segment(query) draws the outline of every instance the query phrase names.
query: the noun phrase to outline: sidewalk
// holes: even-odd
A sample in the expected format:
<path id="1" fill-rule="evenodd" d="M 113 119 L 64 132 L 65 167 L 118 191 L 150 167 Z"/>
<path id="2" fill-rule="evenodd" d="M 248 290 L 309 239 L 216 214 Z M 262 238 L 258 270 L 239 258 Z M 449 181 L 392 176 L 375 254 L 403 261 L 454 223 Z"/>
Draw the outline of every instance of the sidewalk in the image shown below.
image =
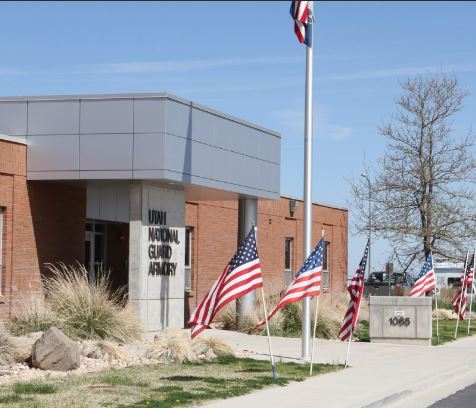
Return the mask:
<path id="1" fill-rule="evenodd" d="M 205 406 L 212 408 L 291 407 L 339 407 L 366 408 L 389 407 L 422 408 L 463 388 L 476 382 L 476 336 L 466 338 L 440 346 L 432 347 L 367 343 L 352 343 L 349 368 L 338 372 L 315 377 L 299 383 L 292 383 L 285 387 L 273 387 L 244 396 L 211 403 Z M 262 358 L 266 358 L 268 353 L 267 338 L 263 336 L 255 336 L 226 331 L 210 330 L 206 334 L 222 338 L 232 344 L 239 350 L 248 350 L 263 354 Z M 315 361 L 322 363 L 343 363 L 347 344 L 339 341 L 316 340 Z M 301 339 L 272 337 L 273 352 L 277 358 L 300 359 Z"/>

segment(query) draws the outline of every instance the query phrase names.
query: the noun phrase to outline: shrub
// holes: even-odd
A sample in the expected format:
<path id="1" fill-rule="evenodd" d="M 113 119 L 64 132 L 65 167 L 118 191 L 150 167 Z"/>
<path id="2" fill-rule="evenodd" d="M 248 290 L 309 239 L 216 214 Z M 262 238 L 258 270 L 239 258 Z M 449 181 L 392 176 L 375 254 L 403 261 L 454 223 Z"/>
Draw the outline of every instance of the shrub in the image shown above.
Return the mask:
<path id="1" fill-rule="evenodd" d="M 37 301 L 30 301 L 23 305 L 21 312 L 14 317 L 11 321 L 7 323 L 7 327 L 10 333 L 15 336 L 23 336 L 35 332 L 43 332 L 52 326 L 56 326 L 60 329 L 62 325 L 58 318 L 48 306 L 43 302 Z"/>
<path id="2" fill-rule="evenodd" d="M 0 365 L 6 365 L 10 364 L 14 362 L 15 354 L 15 349 L 6 331 L 3 327 L 0 327 Z"/>
<path id="3" fill-rule="evenodd" d="M 440 291 L 438 298 L 438 308 L 441 309 L 453 310 L 453 305 L 451 301 L 453 297 L 457 290 L 457 288 L 449 287 L 447 288 L 441 288 Z M 435 303 L 433 299 L 433 304 Z"/>
<path id="4" fill-rule="evenodd" d="M 266 326 L 262 326 L 261 328 L 256 328 L 256 326 L 264 317 L 264 313 L 261 296 L 257 296 L 255 304 L 252 309 L 249 316 L 238 327 L 236 308 L 236 302 L 234 301 L 226 305 L 215 317 L 213 327 L 221 329 L 238 331 L 249 334 L 261 334 L 266 335 Z M 282 312 L 280 309 L 268 323 L 269 325 L 270 335 L 277 336 L 281 336 L 283 333 L 283 321 L 284 317 Z M 279 299 L 277 294 L 266 296 L 266 303 L 268 314 Z"/>
<path id="5" fill-rule="evenodd" d="M 230 355 L 234 356 L 234 351 L 233 347 L 226 342 L 218 338 L 214 337 L 202 337 L 192 342 L 192 347 L 195 354 L 199 355 L 203 354 L 208 357 L 221 357 Z"/>
<path id="6" fill-rule="evenodd" d="M 107 360 L 107 361 L 116 360 L 126 360 L 126 357 L 124 353 L 118 346 L 118 345 L 112 342 L 103 340 L 97 341 L 92 341 L 85 344 L 82 351 L 82 354 L 89 358 Z"/>
<path id="7" fill-rule="evenodd" d="M 112 339 L 121 342 L 135 341 L 140 335 L 140 325 L 128 309 L 124 309 L 125 303 L 124 288 L 111 292 L 109 274 L 100 272 L 94 282 L 89 282 L 88 273 L 83 265 L 67 266 L 61 263 L 57 265 L 47 265 L 52 275 L 45 279 L 44 285 L 47 301 L 53 312 L 61 323 L 60 327 L 70 336 L 77 339 Z"/>
<path id="8" fill-rule="evenodd" d="M 179 363 L 195 361 L 196 357 L 192 347 L 191 339 L 181 333 L 175 332 L 171 330 L 166 330 L 157 337 L 147 351 L 146 358 L 155 359 L 162 363 Z"/>
<path id="9" fill-rule="evenodd" d="M 299 336 L 301 332 L 302 324 L 302 307 L 300 302 L 295 302 L 297 303 L 292 303 L 286 306 L 282 309 L 283 313 L 283 330 L 286 336 Z"/>

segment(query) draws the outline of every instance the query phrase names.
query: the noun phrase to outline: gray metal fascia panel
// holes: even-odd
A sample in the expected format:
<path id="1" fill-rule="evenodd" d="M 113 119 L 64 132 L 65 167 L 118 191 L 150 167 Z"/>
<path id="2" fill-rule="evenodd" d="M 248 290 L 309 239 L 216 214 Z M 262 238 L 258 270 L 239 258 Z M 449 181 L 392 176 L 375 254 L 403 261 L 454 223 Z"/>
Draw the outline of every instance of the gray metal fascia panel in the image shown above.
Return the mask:
<path id="1" fill-rule="evenodd" d="M 79 135 L 44 135 L 40 136 L 29 136 L 27 150 L 28 157 L 27 164 L 27 171 L 79 171 Z"/>
<path id="2" fill-rule="evenodd" d="M 81 134 L 80 139 L 80 171 L 113 170 L 127 170 L 132 171 L 133 143 L 133 136 L 131 132 L 128 134 Z"/>
<path id="3" fill-rule="evenodd" d="M 93 100 L 143 99 L 155 99 L 162 98 L 176 101 L 182 104 L 189 105 L 202 110 L 227 119 L 232 120 L 244 125 L 252 127 L 275 136 L 281 139 L 281 135 L 277 132 L 234 116 L 208 107 L 166 92 L 158 92 L 156 93 L 128 93 L 106 94 L 88 94 L 58 95 L 30 96 L 6 96 L 0 97 L 0 102 L 14 102 L 37 101 L 65 101 L 78 100 L 82 101 Z"/>
<path id="4" fill-rule="evenodd" d="M 0 133 L 12 136 L 27 136 L 27 101 L 0 101 Z"/>
<path id="5" fill-rule="evenodd" d="M 132 180 L 132 171 L 122 170 L 109 170 L 97 171 L 92 170 L 88 171 L 79 171 L 79 179 L 86 180 Z"/>
<path id="6" fill-rule="evenodd" d="M 27 180 L 79 180 L 80 175 L 78 171 L 27 171 Z"/>
<path id="7" fill-rule="evenodd" d="M 166 102 L 164 98 L 158 99 L 134 99 L 134 134 L 143 133 L 154 133 L 165 132 L 165 106 Z"/>
<path id="8" fill-rule="evenodd" d="M 165 133 L 148 133 L 146 134 L 134 134 L 134 147 L 133 170 L 160 169 L 164 167 Z"/>
<path id="9" fill-rule="evenodd" d="M 28 106 L 28 135 L 52 135 L 57 134 L 64 135 L 79 134 L 79 122 L 80 102 L 76 100 L 70 101 L 29 101 Z"/>
<path id="10" fill-rule="evenodd" d="M 121 133 L 133 133 L 133 99 L 119 100 L 81 100 L 80 127 L 80 134 Z"/>

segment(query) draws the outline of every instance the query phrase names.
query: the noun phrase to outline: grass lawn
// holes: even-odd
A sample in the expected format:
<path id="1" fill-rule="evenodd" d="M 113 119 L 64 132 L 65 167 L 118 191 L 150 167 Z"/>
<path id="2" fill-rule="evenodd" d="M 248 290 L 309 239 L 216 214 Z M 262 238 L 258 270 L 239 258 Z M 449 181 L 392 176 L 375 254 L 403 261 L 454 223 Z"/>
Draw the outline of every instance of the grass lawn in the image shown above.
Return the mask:
<path id="1" fill-rule="evenodd" d="M 156 407 L 165 408 L 198 404 L 217 399 L 223 399 L 241 395 L 270 386 L 283 386 L 292 381 L 301 381 L 307 378 L 309 374 L 308 364 L 286 363 L 277 363 L 278 379 L 272 380 L 269 361 L 259 361 L 251 359 L 240 359 L 233 357 L 225 357 L 215 362 L 161 365 L 137 366 L 120 369 L 112 369 L 93 374 L 25 383 L 18 383 L 0 386 L 0 406 L 17 407 L 119 407 L 123 408 L 142 407 Z M 336 371 L 343 366 L 315 364 L 314 375 Z"/>
<path id="2" fill-rule="evenodd" d="M 456 319 L 439 319 L 439 343 L 438 340 L 436 330 L 436 320 L 433 320 L 433 328 L 432 345 L 441 345 L 447 342 L 456 340 L 454 337 L 456 325 Z M 369 326 L 368 322 L 363 322 L 359 324 L 360 330 L 356 333 L 356 337 L 359 341 L 368 342 L 370 341 L 369 336 Z M 457 338 L 459 338 L 468 336 L 467 328 L 468 322 L 467 320 L 459 322 L 458 334 Z M 476 334 L 476 320 L 473 325 L 472 321 L 469 335 L 472 335 Z"/>
<path id="3" fill-rule="evenodd" d="M 440 318 L 439 323 L 439 343 L 436 334 L 436 320 L 433 320 L 433 332 L 432 345 L 440 345 L 445 343 L 449 341 L 454 341 L 455 337 L 456 319 L 447 319 L 441 320 Z M 470 332 L 468 335 L 468 320 L 464 320 L 459 322 L 457 338 L 469 336 L 476 334 L 476 321 L 471 323 Z"/>

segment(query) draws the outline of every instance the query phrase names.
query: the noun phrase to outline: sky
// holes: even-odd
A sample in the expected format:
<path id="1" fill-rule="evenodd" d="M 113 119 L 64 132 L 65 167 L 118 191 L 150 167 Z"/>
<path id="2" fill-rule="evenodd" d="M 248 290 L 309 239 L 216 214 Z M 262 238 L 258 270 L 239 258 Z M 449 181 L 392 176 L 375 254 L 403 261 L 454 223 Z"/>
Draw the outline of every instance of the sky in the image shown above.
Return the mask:
<path id="1" fill-rule="evenodd" d="M 290 2 L 0 2 L 0 95 L 19 95 L 136 92 L 169 92 L 272 129 L 282 134 L 281 193 L 301 198 L 303 190 L 305 46 L 299 44 L 294 34 L 289 9 Z M 466 99 L 464 109 L 454 117 L 455 136 L 465 134 L 476 121 L 476 53 L 474 40 L 476 36 L 476 2 L 317 2 L 314 47 L 314 134 L 313 200 L 348 207 L 351 201 L 348 178 L 360 177 L 365 162 L 373 171 L 385 148 L 385 139 L 378 134 L 377 126 L 392 119 L 402 80 L 418 74 L 450 73 L 456 75 L 460 82 L 472 95 Z M 353 272 L 363 252 L 366 237 L 353 233 L 352 227 L 349 232 L 349 272 Z M 386 243 L 379 238 L 373 242 L 372 270 L 383 270 L 389 255 Z"/>

